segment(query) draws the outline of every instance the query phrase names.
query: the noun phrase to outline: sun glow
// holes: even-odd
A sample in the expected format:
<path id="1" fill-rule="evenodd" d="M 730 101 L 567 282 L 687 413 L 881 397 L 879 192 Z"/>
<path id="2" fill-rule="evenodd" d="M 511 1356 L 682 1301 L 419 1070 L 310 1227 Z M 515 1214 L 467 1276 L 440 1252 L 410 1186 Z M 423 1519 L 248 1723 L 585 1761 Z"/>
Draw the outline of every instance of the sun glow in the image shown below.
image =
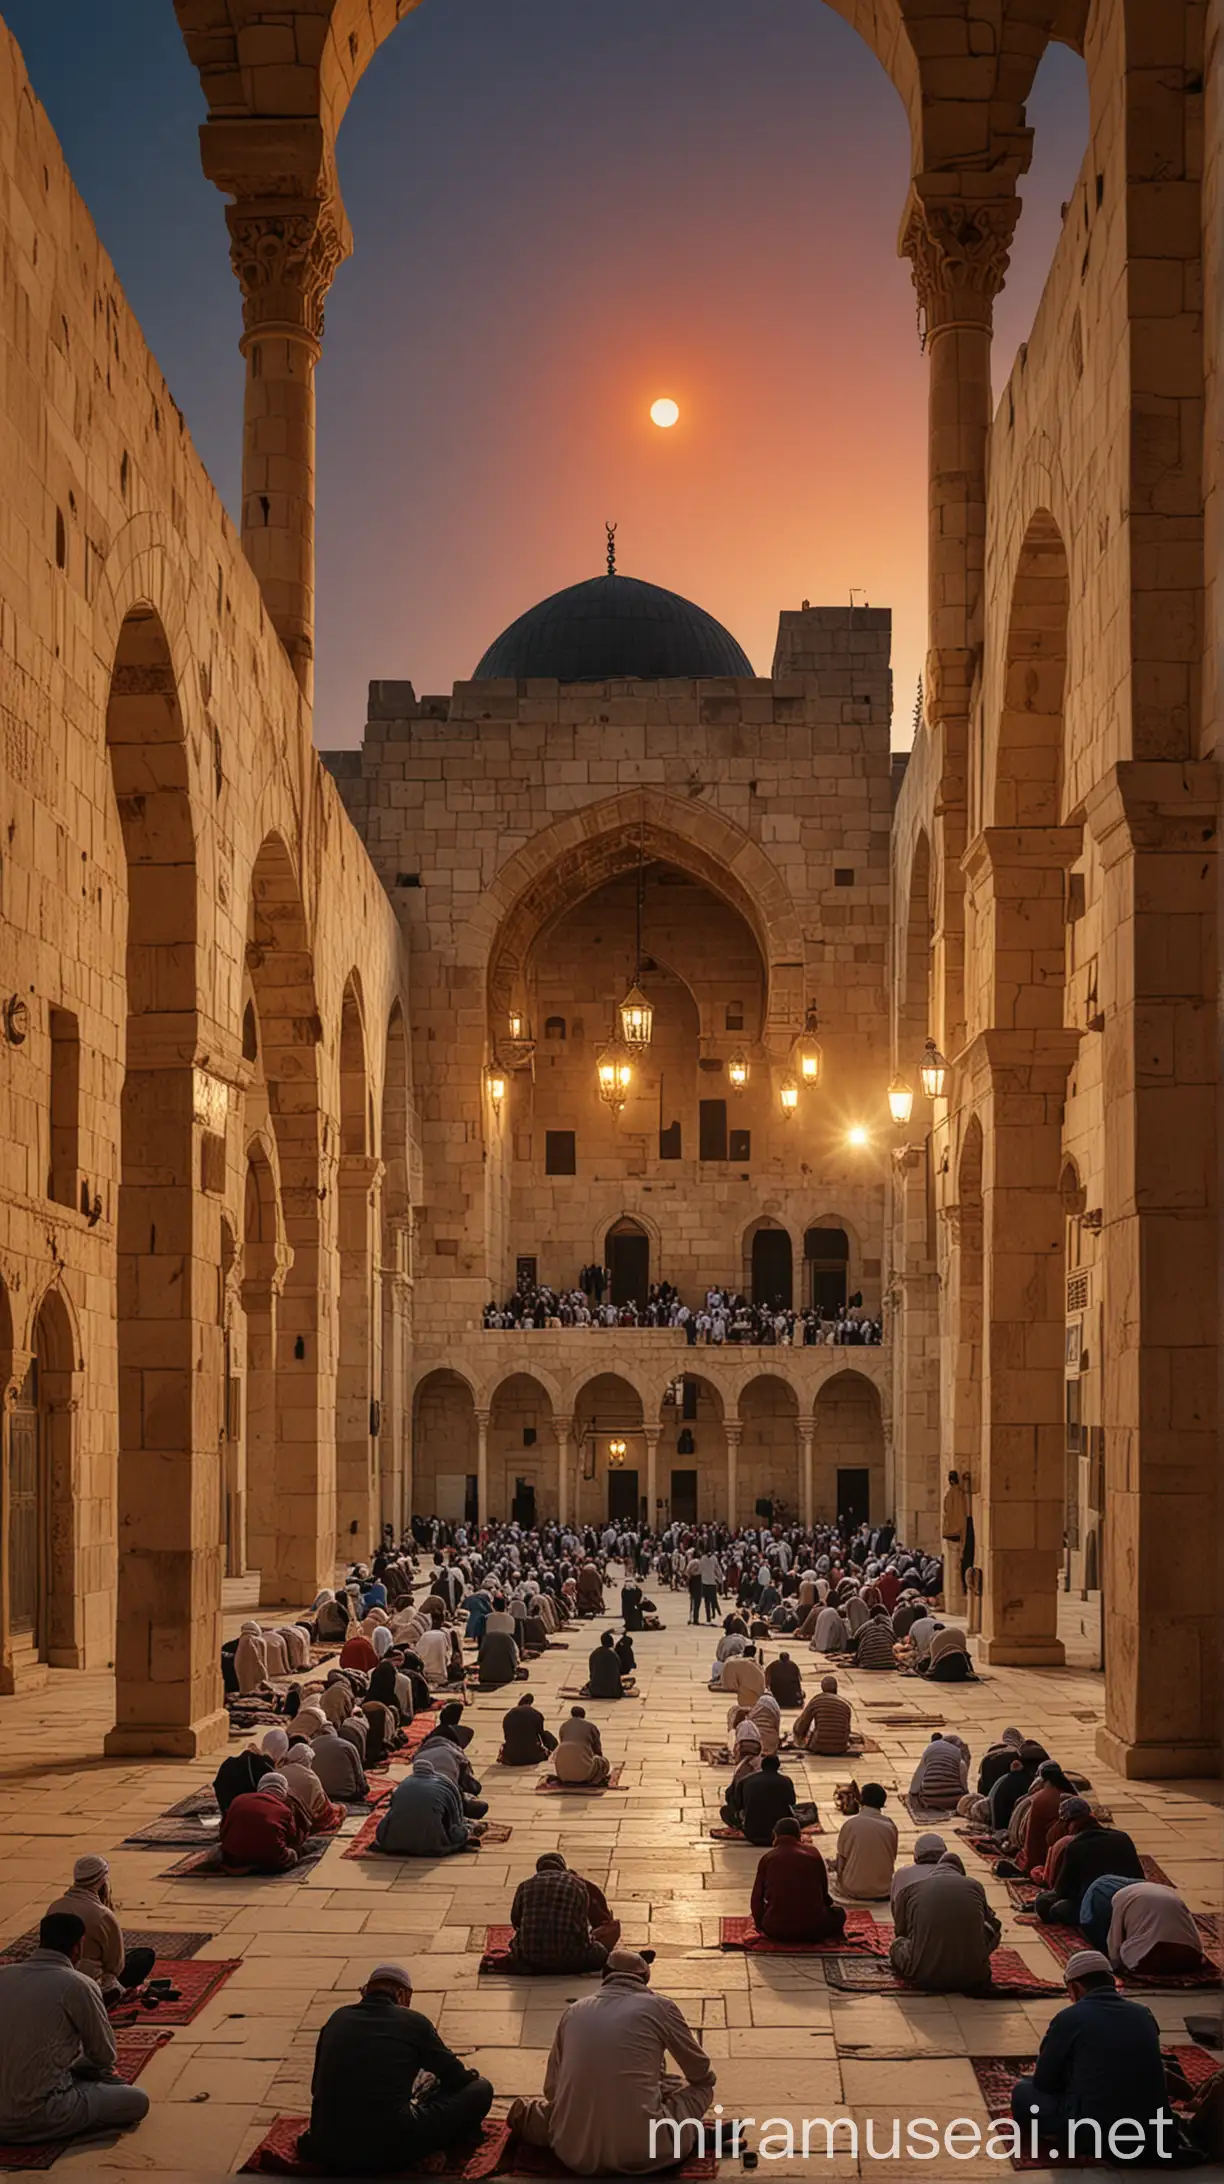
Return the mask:
<path id="1" fill-rule="evenodd" d="M 660 429 L 669 429 L 677 423 L 680 415 L 678 404 L 671 397 L 660 397 L 651 404 L 650 415 L 652 420 Z"/>

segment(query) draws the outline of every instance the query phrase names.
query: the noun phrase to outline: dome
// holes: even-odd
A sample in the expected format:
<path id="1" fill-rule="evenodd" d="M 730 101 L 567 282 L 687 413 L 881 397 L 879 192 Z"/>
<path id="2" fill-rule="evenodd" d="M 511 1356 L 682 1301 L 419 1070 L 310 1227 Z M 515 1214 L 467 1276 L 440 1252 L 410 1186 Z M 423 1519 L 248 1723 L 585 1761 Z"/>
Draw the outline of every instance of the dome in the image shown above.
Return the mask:
<path id="1" fill-rule="evenodd" d="M 755 670 L 729 631 L 697 605 L 663 588 L 625 576 L 609 574 L 573 585 L 543 600 L 510 624 L 485 652 L 472 678 L 553 678 L 565 682 L 602 681 L 613 678 L 685 678 L 723 676 L 752 677 Z"/>

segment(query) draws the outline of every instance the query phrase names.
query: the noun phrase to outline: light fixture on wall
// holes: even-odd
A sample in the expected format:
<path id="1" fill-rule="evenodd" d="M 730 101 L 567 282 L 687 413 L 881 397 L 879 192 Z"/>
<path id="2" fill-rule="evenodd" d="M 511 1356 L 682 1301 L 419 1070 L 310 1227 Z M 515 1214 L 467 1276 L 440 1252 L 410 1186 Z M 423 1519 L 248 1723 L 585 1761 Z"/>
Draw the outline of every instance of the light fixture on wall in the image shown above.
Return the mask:
<path id="1" fill-rule="evenodd" d="M 495 1112 L 499 1113 L 506 1094 L 506 1078 L 502 1068 L 492 1063 L 485 1072 L 490 1100 Z"/>
<path id="2" fill-rule="evenodd" d="M 497 1042 L 498 1062 L 503 1070 L 516 1070 L 528 1067 L 533 1061 L 536 1043 L 530 1032 L 529 1021 L 523 1009 L 511 1006 L 507 1014 L 507 1032 L 505 1037 Z"/>
<path id="3" fill-rule="evenodd" d="M 798 1034 L 792 1045 L 792 1059 L 801 1084 L 806 1089 L 814 1089 L 819 1085 L 823 1062 L 823 1051 L 817 1035 L 818 1018 L 815 1000 L 809 1003 L 802 1032 Z"/>
<path id="4" fill-rule="evenodd" d="M 937 1047 L 933 1038 L 927 1037 L 919 1072 L 924 1095 L 932 1101 L 943 1097 L 947 1067 L 945 1059 Z"/>
<path id="5" fill-rule="evenodd" d="M 633 1063 L 631 1051 L 619 1038 L 615 1036 L 597 1051 L 596 1062 L 599 1098 L 616 1114 L 624 1107 L 632 1083 Z"/>
<path id="6" fill-rule="evenodd" d="M 634 974 L 630 989 L 618 1007 L 621 1039 L 633 1051 L 643 1050 L 651 1044 L 653 1025 L 653 1008 L 638 985 L 642 968 L 642 932 L 644 881 L 644 845 L 639 835 L 636 896 L 635 950 Z"/>
<path id="7" fill-rule="evenodd" d="M 620 1469 L 624 1466 L 627 1453 L 627 1444 L 623 1438 L 616 1437 L 610 1440 L 608 1448 L 609 1467 Z"/>
<path id="8" fill-rule="evenodd" d="M 750 1066 L 746 1055 L 742 1049 L 737 1049 L 730 1058 L 727 1065 L 728 1077 L 732 1090 L 737 1093 L 744 1091 L 748 1083 L 750 1074 Z"/>
<path id="9" fill-rule="evenodd" d="M 784 1119 L 788 1121 L 792 1118 L 797 1108 L 799 1095 L 799 1087 L 794 1077 L 788 1073 L 782 1080 L 779 1090 L 780 1103 Z"/>
<path id="10" fill-rule="evenodd" d="M 904 1077 L 899 1074 L 893 1078 L 888 1087 L 887 1097 L 891 1118 L 898 1127 L 905 1127 L 909 1123 L 912 1111 L 914 1095 L 912 1087 Z"/>

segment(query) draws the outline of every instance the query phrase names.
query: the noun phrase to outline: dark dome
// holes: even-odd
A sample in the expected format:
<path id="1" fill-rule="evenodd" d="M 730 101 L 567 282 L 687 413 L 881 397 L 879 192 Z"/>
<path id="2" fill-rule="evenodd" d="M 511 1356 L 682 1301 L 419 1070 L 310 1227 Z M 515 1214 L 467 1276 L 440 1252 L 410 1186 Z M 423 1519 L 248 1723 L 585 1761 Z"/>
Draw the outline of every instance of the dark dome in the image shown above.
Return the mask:
<path id="1" fill-rule="evenodd" d="M 472 678 L 554 678 L 562 682 L 601 681 L 613 678 L 684 678 L 722 676 L 753 677 L 753 666 L 729 632 L 696 604 L 660 587 L 622 575 L 604 575 L 572 586 L 543 600 L 510 624 L 485 652 Z"/>

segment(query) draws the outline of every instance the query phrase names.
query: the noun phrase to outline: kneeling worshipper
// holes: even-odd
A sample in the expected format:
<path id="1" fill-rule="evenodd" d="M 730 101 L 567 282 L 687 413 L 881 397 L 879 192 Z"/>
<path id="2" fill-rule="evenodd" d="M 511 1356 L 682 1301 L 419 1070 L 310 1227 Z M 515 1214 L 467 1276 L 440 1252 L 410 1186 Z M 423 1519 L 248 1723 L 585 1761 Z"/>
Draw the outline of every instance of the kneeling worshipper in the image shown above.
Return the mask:
<path id="1" fill-rule="evenodd" d="M 329 1798 L 336 1802 L 345 1802 L 367 1796 L 368 1784 L 359 1753 L 353 1744 L 340 1737 L 336 1729 L 316 1707 L 300 1709 L 294 1724 L 296 1736 L 310 1743 L 313 1754 L 313 1769 Z"/>
<path id="2" fill-rule="evenodd" d="M 675 2001 L 649 1991 L 651 1964 L 646 1958 L 619 1947 L 610 1953 L 599 1992 L 568 2005 L 558 2024 L 547 2065 L 543 2098 L 514 2100 L 506 2122 L 529 2145 L 549 2148 L 565 2168 L 581 2176 L 638 2176 L 670 2168 L 691 2151 L 692 2133 L 682 2127 L 702 2120 L 714 2097 L 716 2079 L 708 2057 Z M 668 2054 L 679 2064 L 680 2078 L 664 2070 Z"/>
<path id="3" fill-rule="evenodd" d="M 1079 1925 L 1081 1905 L 1092 1882 L 1108 1874 L 1139 1882 L 1145 1878 L 1141 1859 L 1130 1836 L 1124 1830 L 1104 1826 L 1085 1798 L 1075 1797 L 1063 1800 L 1062 1815 L 1068 1822 L 1068 1833 L 1058 1848 L 1053 1886 L 1040 1891 L 1032 1907 L 1039 1919 L 1046 1923 Z"/>
<path id="4" fill-rule="evenodd" d="M 1112 1893 L 1105 1948 L 1111 1965 L 1119 1972 L 1163 1978 L 1203 1974 L 1208 1967 L 1195 1921 L 1175 1888 L 1145 1880 L 1140 1882 L 1127 1881 Z M 1105 1885 L 1098 1881 L 1090 1886 L 1080 1910 L 1087 1910 L 1094 1891 Z"/>
<path id="5" fill-rule="evenodd" d="M 849 1704 L 839 1696 L 836 1676 L 829 1674 L 821 1679 L 820 1689 L 807 1704 L 794 1724 L 791 1737 L 796 1747 L 822 1756 L 839 1756 L 847 1753 L 852 1727 L 852 1713 Z"/>
<path id="6" fill-rule="evenodd" d="M 154 1968 L 155 1952 L 146 1946 L 127 1952 L 121 1926 L 110 1896 L 108 1860 L 98 1854 L 86 1854 L 75 1861 L 71 1886 L 48 1907 L 47 1918 L 65 1914 L 79 1919 L 85 1931 L 76 1969 L 96 1983 L 107 2001 L 141 1985 Z"/>
<path id="7" fill-rule="evenodd" d="M 803 1841 L 799 1821 L 785 1816 L 774 1824 L 772 1846 L 759 1861 L 751 1898 L 751 1913 L 759 1933 L 781 1943 L 814 1943 L 832 1939 L 844 1933 L 846 1910 L 831 1901 L 827 1869 L 818 1848 Z"/>
<path id="8" fill-rule="evenodd" d="M 276 1762 L 288 1785 L 290 1794 L 307 1815 L 312 1833 L 329 1832 L 339 1827 L 344 1814 L 344 1805 L 330 1800 L 314 1767 L 314 1753 L 310 1744 L 299 1740 L 289 1745 L 285 1755 Z"/>
<path id="9" fill-rule="evenodd" d="M 740 1828 L 746 1840 L 762 1848 L 770 1846 L 776 1821 L 789 1816 L 808 1824 L 816 1818 L 816 1807 L 810 1803 L 797 1804 L 793 1781 L 781 1771 L 781 1761 L 777 1754 L 763 1756 L 758 1770 L 749 1774 L 729 1789 L 726 1802 L 721 1810 L 724 1824 Z"/>
<path id="10" fill-rule="evenodd" d="M 602 1578 L 596 1565 L 588 1560 L 580 1569 L 577 1582 L 578 1612 L 581 1617 L 594 1617 L 604 1614 L 604 1590 Z"/>
<path id="11" fill-rule="evenodd" d="M 588 1684 L 584 1695 L 601 1699 L 623 1699 L 627 1690 L 616 1651 L 613 1633 L 605 1630 L 598 1646 L 590 1653 L 588 1667 Z"/>
<path id="12" fill-rule="evenodd" d="M 503 1741 L 498 1761 L 504 1766 L 526 1766 L 538 1764 L 557 1748 L 557 1739 L 546 1727 L 543 1715 L 536 1706 L 532 1695 L 528 1692 L 503 1717 Z"/>
<path id="13" fill-rule="evenodd" d="M 349 1633 L 351 1622 L 351 1606 L 347 1590 L 340 1590 L 333 1594 L 325 1591 L 319 1593 L 312 1609 L 317 1643 L 324 1644 L 344 1641 Z"/>
<path id="14" fill-rule="evenodd" d="M 493 1629 L 491 1617 L 479 1645 L 477 1660 L 478 1680 L 482 1688 L 496 1688 L 515 1681 L 519 1667 L 519 1650 L 511 1630 Z"/>
<path id="15" fill-rule="evenodd" d="M 600 1733 L 595 1723 L 587 1719 L 584 1708 L 577 1705 L 571 1708 L 570 1717 L 562 1726 L 554 1755 L 553 1770 L 558 1781 L 594 1787 L 606 1785 L 610 1776 L 610 1763 L 603 1755 Z"/>
<path id="16" fill-rule="evenodd" d="M 888 1899 L 892 1888 L 899 1837 L 895 1822 L 883 1811 L 887 1793 L 880 1783 L 865 1783 L 859 1793 L 860 1810 L 845 1819 L 838 1833 L 835 1864 L 839 1892 L 856 1900 L 871 1901 Z"/>
<path id="17" fill-rule="evenodd" d="M 936 1731 L 921 1754 L 909 1786 L 908 1797 L 920 1806 L 937 1811 L 955 1812 L 967 1791 L 968 1769 L 966 1752 L 961 1742 Z"/>
<path id="18" fill-rule="evenodd" d="M 979 1766 L 976 1788 L 979 1796 L 988 1797 L 996 1781 L 1009 1770 L 1025 1740 L 1023 1732 L 1014 1727 L 1005 1727 L 999 1740 L 986 1748 Z"/>
<path id="19" fill-rule="evenodd" d="M 917 1836 L 914 1847 L 913 1863 L 896 1871 L 889 1890 L 891 1906 L 896 1917 L 901 1900 L 906 1893 L 930 1880 L 947 1849 L 945 1839 L 936 1832 L 923 1832 Z"/>
<path id="20" fill-rule="evenodd" d="M 454 1645 L 458 1643 L 454 1633 L 440 1626 L 432 1626 L 420 1634 L 416 1642 L 416 1650 L 422 1662 L 427 1680 L 432 1691 L 445 1684 L 450 1676 Z"/>
<path id="21" fill-rule="evenodd" d="M 310 1831 L 308 1815 L 291 1797 L 285 1776 L 275 1769 L 263 1777 L 256 1791 L 234 1798 L 222 1818 L 219 1838 L 224 1866 L 228 1870 L 248 1869 L 255 1872 L 277 1873 L 293 1868 Z"/>
<path id="22" fill-rule="evenodd" d="M 784 1650 L 765 1670 L 765 1680 L 768 1690 L 781 1708 L 803 1708 L 804 1697 L 799 1664 Z"/>
<path id="23" fill-rule="evenodd" d="M 812 1651 L 832 1654 L 845 1652 L 849 1643 L 849 1633 L 841 1615 L 830 1602 L 814 1611 L 808 1619 L 811 1623 L 810 1640 Z M 807 1633 L 807 1624 L 801 1625 L 797 1635 L 801 1637 Z"/>
<path id="24" fill-rule="evenodd" d="M 722 1661 L 719 1673 L 720 1687 L 740 1705 L 749 1708 L 766 1688 L 765 1674 L 754 1645 L 747 1644 L 742 1653 L 729 1653 Z"/>
<path id="25" fill-rule="evenodd" d="M 67 2140 L 87 2133 L 122 2129 L 138 2123 L 149 2113 L 149 2096 L 141 2089 L 115 2080 L 116 2046 L 99 1985 L 79 1969 L 86 1928 L 76 1914 L 56 1912 L 41 1920 L 38 1946 L 26 1960 L 0 1967 L 0 2142 L 22 2145 Z"/>
<path id="26" fill-rule="evenodd" d="M 269 1673 L 266 1647 L 260 1625 L 257 1621 L 246 1621 L 241 1626 L 239 1638 L 233 1659 L 238 1692 L 243 1696 L 249 1696 L 267 1686 Z"/>
<path id="27" fill-rule="evenodd" d="M 1009 1828 L 1010 1837 L 1018 1839 L 1016 1860 L 999 1860 L 994 1869 L 997 1877 L 1013 1877 L 1032 1874 L 1043 1865 L 1050 1843 L 1059 1824 L 1062 1805 L 1067 1798 L 1078 1794 L 1074 1783 L 1055 1760 L 1045 1760 L 1039 1767 L 1027 1800 L 1022 1798 L 1015 1806 Z"/>
<path id="28" fill-rule="evenodd" d="M 923 1660 L 917 1663 L 917 1672 L 931 1682 L 947 1682 L 952 1683 L 977 1680 L 969 1653 L 967 1637 L 963 1630 L 954 1626 L 940 1626 L 933 1635 L 928 1652 Z"/>
<path id="29" fill-rule="evenodd" d="M 890 1616 L 887 1610 L 882 1606 L 873 1610 L 869 1619 L 861 1628 L 852 1646 L 856 1667 L 862 1670 L 895 1670 L 897 1666 Z"/>
<path id="30" fill-rule="evenodd" d="M 433 1857 L 479 1848 L 481 1826 L 465 1820 L 459 1790 L 436 1771 L 433 1761 L 418 1754 L 413 1762 L 412 1773 L 397 1784 L 374 1837 L 376 1849 L 391 1855 Z"/>
<path id="31" fill-rule="evenodd" d="M 369 1674 L 378 1664 L 379 1656 L 369 1636 L 358 1630 L 346 1639 L 339 1657 L 339 1667 L 344 1670 L 353 1669 Z"/>
<path id="32" fill-rule="evenodd" d="M 782 1722 L 779 1704 L 770 1692 L 764 1691 L 748 1706 L 746 1718 L 757 1728 L 763 1755 L 779 1751 L 782 1737 Z M 728 1729 L 735 1729 L 745 1717 L 744 1705 L 735 1705 L 728 1715 Z"/>
<path id="33" fill-rule="evenodd" d="M 320 2032 L 315 2050 L 309 2130 L 297 2141 L 298 2157 L 334 2175 L 404 2174 L 420 2167 L 426 2159 L 475 2138 L 495 2096 L 490 2082 L 465 2064 L 445 2045 L 428 2017 L 412 2008 L 412 1974 L 400 1964 L 378 1964 L 366 1978 L 359 2001 L 333 2012 Z M 423 2072 L 429 2081 L 428 2091 L 414 2099 L 414 2085 Z"/>
<path id="34" fill-rule="evenodd" d="M 1150 2010 L 1118 1992 L 1110 1965 L 1100 1951 L 1085 1949 L 1071 1955 L 1063 1973 L 1072 2004 L 1052 2018 L 1043 2037 L 1033 2075 L 1019 2078 L 1011 2094 L 1011 2109 L 1027 2152 L 1035 2125 L 1041 2147 L 1055 2148 L 1077 2162 L 1107 2158 L 1116 2150 L 1108 2136 L 1115 2123 L 1141 2127 L 1138 2145 L 1130 2127 L 1117 2149 L 1122 2167 L 1168 2164 L 1178 2141 L 1169 2105 L 1158 2025 Z"/>
<path id="35" fill-rule="evenodd" d="M 273 1769 L 274 1761 L 264 1750 L 253 1743 L 241 1751 L 229 1755 L 221 1762 L 213 1783 L 213 1791 L 222 1815 L 237 1796 L 254 1790 L 264 1776 Z"/>
<path id="36" fill-rule="evenodd" d="M 537 1858 L 535 1874 L 518 1884 L 510 1911 L 514 1935 L 511 1948 L 512 1962 L 533 1972 L 562 1974 L 601 1970 L 620 1936 L 620 1925 L 611 1916 L 605 1897 L 595 1885 L 567 1868 L 563 1855 L 552 1851 Z"/>
<path id="37" fill-rule="evenodd" d="M 894 1938 L 888 1954 L 893 1972 L 914 1986 L 928 1992 L 976 1991 L 989 1986 L 991 1979 L 991 1956 L 1001 1937 L 1001 1925 L 988 1903 L 981 1883 L 966 1875 L 957 1854 L 944 1852 L 928 1882 L 906 1889 L 894 1906 Z"/>
<path id="38" fill-rule="evenodd" d="M 481 1820 L 488 1814 L 488 1804 L 479 1795 L 481 1786 L 464 1754 L 459 1747 L 444 1737 L 426 1738 L 418 1749 L 418 1755 L 429 1760 L 438 1776 L 453 1785 L 458 1792 L 464 1817 L 469 1820 Z"/>
<path id="39" fill-rule="evenodd" d="M 632 1581 L 628 1581 L 621 1587 L 621 1611 L 626 1633 L 640 1633 L 645 1630 L 644 1597 L 641 1587 Z"/>

